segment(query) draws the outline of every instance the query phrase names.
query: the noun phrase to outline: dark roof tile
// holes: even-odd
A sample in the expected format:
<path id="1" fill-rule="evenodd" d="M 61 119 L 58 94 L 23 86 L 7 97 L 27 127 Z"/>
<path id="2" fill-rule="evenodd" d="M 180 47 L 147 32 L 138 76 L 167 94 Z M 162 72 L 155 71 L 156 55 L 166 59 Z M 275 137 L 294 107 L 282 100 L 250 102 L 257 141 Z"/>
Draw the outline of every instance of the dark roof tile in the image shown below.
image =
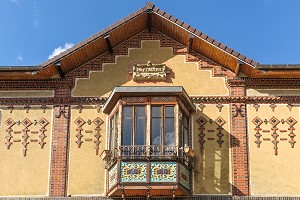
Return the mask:
<path id="1" fill-rule="evenodd" d="M 173 23 L 174 22 L 177 20 L 175 17 L 171 16 L 170 19 Z"/>
<path id="2" fill-rule="evenodd" d="M 211 43 L 213 42 L 213 39 L 209 37 L 207 37 L 206 40 Z"/>
<path id="3" fill-rule="evenodd" d="M 238 57 L 239 59 L 244 60 L 246 57 L 244 55 L 240 54 Z"/>
<path id="4" fill-rule="evenodd" d="M 215 40 L 214 39 L 213 44 L 218 47 L 221 43 Z"/>
<path id="5" fill-rule="evenodd" d="M 193 33 L 197 30 L 196 29 L 190 26 L 188 29 L 188 30 Z"/>
<path id="6" fill-rule="evenodd" d="M 182 26 L 183 28 L 187 29 L 191 26 L 189 24 L 183 23 Z"/>
<path id="7" fill-rule="evenodd" d="M 231 48 L 228 47 L 224 50 L 227 52 L 231 54 L 233 51 Z"/>
<path id="8" fill-rule="evenodd" d="M 203 33 L 201 31 L 195 30 L 195 34 L 198 36 L 199 36 Z"/>
<path id="9" fill-rule="evenodd" d="M 206 40 L 208 36 L 207 35 L 202 33 L 200 37 L 201 37 L 201 38 Z"/>
<path id="10" fill-rule="evenodd" d="M 163 16 L 165 12 L 163 10 L 159 10 L 158 13 L 159 14 Z"/>
<path id="11" fill-rule="evenodd" d="M 239 53 L 235 51 L 233 51 L 232 54 L 233 56 L 238 57 Z"/>
<path id="12" fill-rule="evenodd" d="M 171 15 L 167 13 L 165 13 L 164 17 L 168 19 L 172 16 Z"/>
<path id="13" fill-rule="evenodd" d="M 174 22 L 178 25 L 181 26 L 182 26 L 183 23 L 184 22 L 178 19 Z"/>

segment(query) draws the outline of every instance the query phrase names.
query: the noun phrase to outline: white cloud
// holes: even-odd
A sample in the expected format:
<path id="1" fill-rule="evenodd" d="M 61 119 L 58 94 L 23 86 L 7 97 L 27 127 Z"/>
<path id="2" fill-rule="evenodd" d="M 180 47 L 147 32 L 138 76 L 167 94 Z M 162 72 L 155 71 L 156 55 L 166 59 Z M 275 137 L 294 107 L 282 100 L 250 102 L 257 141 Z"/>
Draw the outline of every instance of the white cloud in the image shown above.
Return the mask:
<path id="1" fill-rule="evenodd" d="M 40 22 L 38 19 L 34 19 L 33 22 L 34 27 L 37 28 L 39 26 Z"/>
<path id="2" fill-rule="evenodd" d="M 18 54 L 17 59 L 19 62 L 23 61 L 23 58 L 20 54 L 19 56 Z"/>
<path id="3" fill-rule="evenodd" d="M 67 43 L 69 42 L 65 43 L 64 47 L 60 46 L 54 49 L 54 50 L 51 55 L 48 56 L 48 59 L 50 59 L 56 56 L 70 48 L 74 46 L 74 44 L 72 43 Z"/>
<path id="4" fill-rule="evenodd" d="M 34 17 L 33 22 L 33 26 L 36 28 L 38 28 L 40 24 L 40 21 L 39 16 L 40 10 L 36 1 L 33 6 L 33 13 Z"/>
<path id="5" fill-rule="evenodd" d="M 16 0 L 9 0 L 10 2 L 18 4 L 17 3 L 19 2 Z"/>

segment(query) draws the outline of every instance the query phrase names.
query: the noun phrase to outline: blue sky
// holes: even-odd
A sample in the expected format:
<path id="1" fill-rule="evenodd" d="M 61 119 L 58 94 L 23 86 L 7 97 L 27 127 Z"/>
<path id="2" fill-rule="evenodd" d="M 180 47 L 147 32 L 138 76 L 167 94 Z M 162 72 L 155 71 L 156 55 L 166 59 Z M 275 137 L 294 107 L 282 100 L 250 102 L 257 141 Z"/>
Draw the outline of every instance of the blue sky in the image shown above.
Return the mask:
<path id="1" fill-rule="evenodd" d="M 112 24 L 145 5 L 146 0 L 112 0 L 108 1 L 100 0 L 0 0 L 0 66 L 37 65 L 47 60 L 54 51 L 58 52 L 81 41 Z M 294 0 L 183 0 L 153 0 L 152 2 L 161 9 L 171 14 L 222 43 L 262 64 L 300 64 L 300 0 Z"/>

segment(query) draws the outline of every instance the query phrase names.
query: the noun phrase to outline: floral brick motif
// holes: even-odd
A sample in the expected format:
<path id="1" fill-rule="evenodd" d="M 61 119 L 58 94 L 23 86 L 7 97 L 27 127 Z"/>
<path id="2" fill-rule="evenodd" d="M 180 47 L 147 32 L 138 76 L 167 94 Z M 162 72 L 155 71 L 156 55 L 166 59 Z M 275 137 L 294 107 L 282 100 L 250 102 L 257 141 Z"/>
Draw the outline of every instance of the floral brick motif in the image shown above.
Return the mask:
<path id="1" fill-rule="evenodd" d="M 190 174 L 188 170 L 181 164 L 179 164 L 179 180 L 180 184 L 187 188 L 188 189 L 190 189 Z"/>
<path id="2" fill-rule="evenodd" d="M 108 175 L 108 180 L 109 178 L 108 183 L 108 188 L 111 189 L 113 185 L 114 186 L 117 182 L 117 164 L 115 164 L 115 166 L 110 169 Z"/>
<path id="3" fill-rule="evenodd" d="M 176 182 L 177 173 L 176 172 L 176 163 L 174 162 L 151 162 L 151 170 L 150 181 L 153 182 Z"/>
<path id="4" fill-rule="evenodd" d="M 147 166 L 145 162 L 121 162 L 121 168 L 120 172 L 121 182 L 146 182 L 146 175 L 147 177 L 146 170 Z"/>

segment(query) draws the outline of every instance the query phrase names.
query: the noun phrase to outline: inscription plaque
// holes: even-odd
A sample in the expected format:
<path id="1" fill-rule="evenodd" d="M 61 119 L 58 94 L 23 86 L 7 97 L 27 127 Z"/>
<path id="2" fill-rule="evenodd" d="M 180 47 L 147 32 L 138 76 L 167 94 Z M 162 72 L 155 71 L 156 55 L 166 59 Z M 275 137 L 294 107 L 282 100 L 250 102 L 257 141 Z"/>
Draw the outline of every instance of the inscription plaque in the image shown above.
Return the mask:
<path id="1" fill-rule="evenodd" d="M 164 64 L 154 64 L 149 61 L 148 60 L 147 64 L 137 64 L 133 66 L 133 71 L 132 69 L 133 80 L 136 81 L 145 81 L 149 80 L 154 81 L 165 81 L 167 77 L 167 74 L 171 72 L 169 71 L 168 67 Z"/>

